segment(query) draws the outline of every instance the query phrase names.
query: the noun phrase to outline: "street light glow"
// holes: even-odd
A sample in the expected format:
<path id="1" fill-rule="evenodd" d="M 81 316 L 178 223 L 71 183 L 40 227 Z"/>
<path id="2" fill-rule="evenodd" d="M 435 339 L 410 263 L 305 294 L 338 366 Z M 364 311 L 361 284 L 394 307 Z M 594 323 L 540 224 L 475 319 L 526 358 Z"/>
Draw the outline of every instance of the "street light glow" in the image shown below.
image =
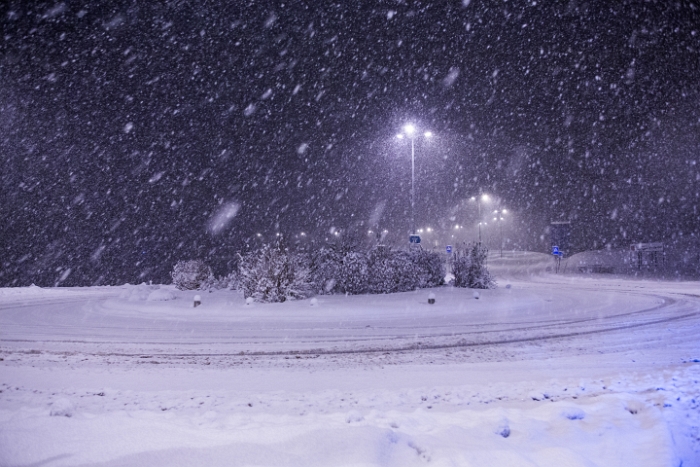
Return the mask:
<path id="1" fill-rule="evenodd" d="M 427 138 L 431 138 L 433 136 L 432 132 L 428 131 L 427 130 L 424 134 L 425 137 Z"/>
<path id="2" fill-rule="evenodd" d="M 404 130 L 406 134 L 411 135 L 415 132 L 416 129 L 414 125 L 412 124 L 407 124 L 404 126 Z"/>
<path id="3" fill-rule="evenodd" d="M 396 137 L 398 139 L 403 139 L 404 137 L 404 135 L 402 134 L 397 134 Z"/>

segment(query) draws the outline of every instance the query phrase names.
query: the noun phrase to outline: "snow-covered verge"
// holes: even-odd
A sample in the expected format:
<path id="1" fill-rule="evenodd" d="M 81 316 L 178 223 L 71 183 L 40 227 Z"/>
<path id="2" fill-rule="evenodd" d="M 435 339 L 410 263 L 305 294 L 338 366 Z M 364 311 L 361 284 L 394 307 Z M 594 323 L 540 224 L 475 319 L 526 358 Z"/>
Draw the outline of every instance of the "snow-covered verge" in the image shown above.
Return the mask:
<path id="1" fill-rule="evenodd" d="M 277 304 L 247 304 L 240 294 L 226 290 L 202 294 L 202 305 L 194 309 L 192 293 L 179 291 L 170 286 L 135 286 L 65 289 L 0 289 L 0 466 L 306 465 L 311 466 L 387 465 L 534 466 L 700 466 L 700 283 L 641 281 L 597 275 L 547 274 L 552 258 L 528 253 L 491 261 L 498 288 L 481 291 L 478 301 L 470 291 L 445 287 L 399 294 L 349 297 L 334 295 Z M 428 293 L 435 293 L 436 304 L 427 304 Z"/>

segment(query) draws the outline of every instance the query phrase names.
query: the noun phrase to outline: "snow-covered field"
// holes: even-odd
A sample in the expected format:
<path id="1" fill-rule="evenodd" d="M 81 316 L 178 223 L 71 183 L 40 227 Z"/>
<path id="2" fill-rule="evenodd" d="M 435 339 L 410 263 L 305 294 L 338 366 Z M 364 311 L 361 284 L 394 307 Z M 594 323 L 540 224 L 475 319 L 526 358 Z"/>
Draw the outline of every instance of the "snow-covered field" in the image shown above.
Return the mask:
<path id="1" fill-rule="evenodd" d="M 499 287 L 481 292 L 447 287 L 381 296 L 322 296 L 298 302 L 247 305 L 240 294 L 228 290 L 202 294 L 202 306 L 193 309 L 193 292 L 179 292 L 171 286 L 136 286 L 44 289 L 35 287 L 0 290 L 0 466 L 65 466 L 69 465 L 140 466 L 413 466 L 700 466 L 700 282 L 641 281 L 607 274 L 551 274 L 552 258 L 534 253 L 512 253 L 489 262 Z M 437 296 L 434 306 L 427 303 L 429 291 Z"/>

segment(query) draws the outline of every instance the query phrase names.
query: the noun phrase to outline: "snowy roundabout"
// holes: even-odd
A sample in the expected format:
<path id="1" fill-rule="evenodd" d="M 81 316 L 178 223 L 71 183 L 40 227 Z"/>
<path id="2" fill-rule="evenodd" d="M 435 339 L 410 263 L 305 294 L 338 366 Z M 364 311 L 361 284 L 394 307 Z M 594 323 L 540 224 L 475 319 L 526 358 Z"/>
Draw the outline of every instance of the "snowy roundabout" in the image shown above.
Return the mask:
<path id="1" fill-rule="evenodd" d="M 342 465 L 579 466 L 700 466 L 700 283 L 632 280 L 608 275 L 557 275 L 546 272 L 551 260 L 541 254 L 513 254 L 490 261 L 499 287 L 474 295 L 474 290 L 445 287 L 391 295 L 325 296 L 279 304 L 248 304 L 234 290 L 202 294 L 202 306 L 193 308 L 193 293 L 179 291 L 170 286 L 135 286 L 43 289 L 36 287 L 0 290 L 0 466 L 125 465 L 271 465 L 338 466 Z M 436 304 L 428 304 L 428 293 L 435 293 Z"/>

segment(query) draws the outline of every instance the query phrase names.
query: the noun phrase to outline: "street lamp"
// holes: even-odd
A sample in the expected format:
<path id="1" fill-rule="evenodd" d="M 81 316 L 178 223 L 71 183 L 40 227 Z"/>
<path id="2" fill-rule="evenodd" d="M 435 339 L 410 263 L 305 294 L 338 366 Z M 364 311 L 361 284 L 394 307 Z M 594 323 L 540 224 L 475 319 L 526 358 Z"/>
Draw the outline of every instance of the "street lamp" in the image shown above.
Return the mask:
<path id="1" fill-rule="evenodd" d="M 500 231 L 500 256 L 503 257 L 503 221 L 506 219 L 502 216 L 508 213 L 506 209 L 502 209 L 500 210 L 495 210 L 494 212 L 495 218 L 494 216 L 494 221 L 498 223 Z"/>
<path id="2" fill-rule="evenodd" d="M 406 124 L 403 129 L 403 133 L 397 135 L 398 140 L 406 137 L 410 138 L 411 142 L 411 231 L 412 235 L 416 235 L 415 220 L 415 134 L 417 130 L 413 124 Z M 433 135 L 431 131 L 426 131 L 423 136 L 427 139 L 430 139 Z"/>
<path id="3" fill-rule="evenodd" d="M 477 197 L 471 197 L 470 201 L 475 201 L 477 202 L 478 210 L 478 221 L 479 219 L 478 228 L 478 238 L 480 244 L 482 239 L 481 234 L 481 224 L 482 226 L 481 217 L 481 202 L 486 202 L 490 201 L 490 197 L 486 194 L 482 194 L 481 196 Z"/>

